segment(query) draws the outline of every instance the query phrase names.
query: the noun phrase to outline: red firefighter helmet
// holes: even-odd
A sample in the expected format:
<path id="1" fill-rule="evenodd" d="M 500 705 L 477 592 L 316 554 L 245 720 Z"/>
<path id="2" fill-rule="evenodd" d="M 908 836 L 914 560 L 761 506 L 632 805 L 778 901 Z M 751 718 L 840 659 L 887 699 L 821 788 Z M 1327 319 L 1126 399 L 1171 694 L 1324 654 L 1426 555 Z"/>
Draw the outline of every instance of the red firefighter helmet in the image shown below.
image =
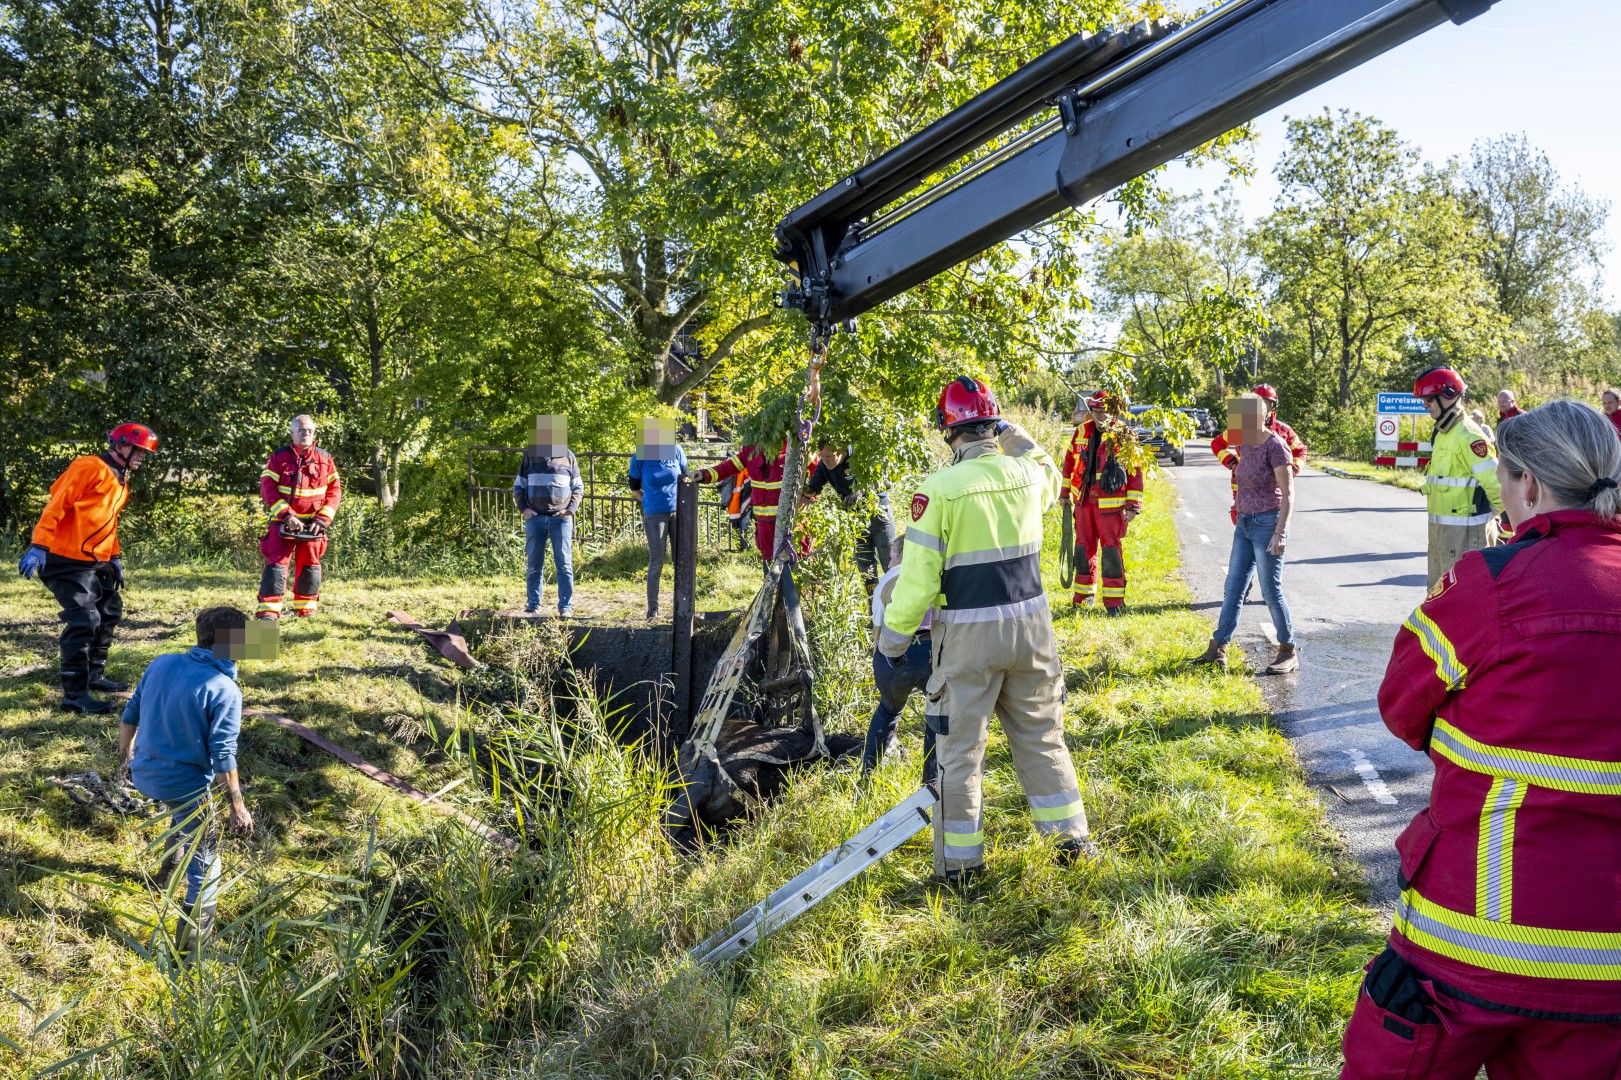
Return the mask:
<path id="1" fill-rule="evenodd" d="M 963 375 L 946 384 L 940 395 L 935 412 L 935 426 L 942 432 L 964 424 L 1000 420 L 1000 410 L 993 393 L 984 382 Z"/>
<path id="2" fill-rule="evenodd" d="M 158 436 L 149 428 L 139 423 L 125 423 L 117 426 L 109 432 L 108 439 L 111 446 L 116 447 L 126 446 L 143 449 L 148 452 L 156 452 L 158 445 Z"/>
<path id="3" fill-rule="evenodd" d="M 1086 406 L 1088 410 L 1096 409 L 1101 410 L 1106 408 L 1109 400 L 1109 393 L 1105 390 L 1098 390 L 1089 395 L 1086 400 Z"/>
<path id="4" fill-rule="evenodd" d="M 1422 398 L 1437 396 L 1450 400 L 1462 396 L 1466 390 L 1466 385 L 1457 372 L 1449 367 L 1436 367 L 1423 372 L 1415 382 L 1413 392 L 1415 396 Z"/>
<path id="5" fill-rule="evenodd" d="M 1279 401 L 1279 396 L 1275 388 L 1270 384 L 1263 383 L 1256 386 L 1252 389 L 1251 393 L 1262 398 L 1270 403 L 1275 407 Z"/>

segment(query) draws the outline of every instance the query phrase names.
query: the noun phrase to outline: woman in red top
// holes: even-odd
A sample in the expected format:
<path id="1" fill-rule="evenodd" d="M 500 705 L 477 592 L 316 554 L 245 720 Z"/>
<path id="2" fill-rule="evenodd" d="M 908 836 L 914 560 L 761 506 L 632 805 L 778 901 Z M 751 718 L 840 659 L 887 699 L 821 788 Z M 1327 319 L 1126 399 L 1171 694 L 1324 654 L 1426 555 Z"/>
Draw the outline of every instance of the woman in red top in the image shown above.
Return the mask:
<path id="1" fill-rule="evenodd" d="M 1604 391 L 1601 399 L 1603 411 L 1615 429 L 1618 438 L 1621 438 L 1621 390 L 1611 387 Z"/>
<path id="2" fill-rule="evenodd" d="M 1604 419 L 1586 405 L 1560 400 L 1503 422 L 1498 433 L 1498 475 L 1517 543 L 1465 553 L 1400 630 L 1379 696 L 1381 715 L 1392 732 L 1435 762 L 1431 801 L 1397 840 L 1401 891 L 1389 946 L 1370 966 L 1344 1041 L 1346 1079 L 1413 1077 L 1472 1080 L 1483 1064 L 1490 1079 L 1527 1077 L 1611 1078 L 1621 1074 L 1621 717 L 1609 679 L 1621 656 L 1621 447 Z"/>

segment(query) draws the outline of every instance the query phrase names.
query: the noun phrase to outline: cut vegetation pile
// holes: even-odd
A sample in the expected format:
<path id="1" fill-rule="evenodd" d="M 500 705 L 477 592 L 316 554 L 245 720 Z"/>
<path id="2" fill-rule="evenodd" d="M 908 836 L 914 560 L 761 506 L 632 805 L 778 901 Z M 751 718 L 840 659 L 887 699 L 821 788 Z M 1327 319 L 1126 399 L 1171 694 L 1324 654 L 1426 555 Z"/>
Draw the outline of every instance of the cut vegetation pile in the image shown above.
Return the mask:
<path id="1" fill-rule="evenodd" d="M 905 753 L 862 784 L 851 769 L 805 771 L 769 812 L 694 858 L 675 853 L 657 827 L 670 790 L 658 764 L 611 738 L 615 710 L 580 686 L 565 720 L 547 697 L 561 635 L 493 636 L 478 647 L 489 668 L 463 676 L 381 614 L 398 607 L 435 626 L 463 607 L 510 607 L 517 579 L 334 579 L 315 622 L 289 626 L 279 662 L 243 665 L 246 702 L 287 714 L 523 840 L 527 854 L 510 859 L 455 824 L 424 814 L 286 733 L 249 721 L 240 766 L 260 833 L 226 843 L 222 930 L 202 965 L 189 970 L 147 958 L 157 919 L 158 825 L 86 811 L 47 783 L 47 776 L 114 765 L 115 722 L 55 713 L 49 668 L 0 680 L 0 988 L 0 1072 L 69 1062 L 63 1074 L 181 1077 L 862 1077 L 1185 1077 L 1332 1074 L 1361 967 L 1381 941 L 1384 917 L 1359 905 L 1360 882 L 1246 676 L 1186 672 L 1177 665 L 1209 636 L 1176 577 L 1169 486 L 1157 480 L 1130 540 L 1131 614 L 1122 620 L 1064 613 L 1056 620 L 1067 669 L 1069 736 L 1103 861 L 1060 869 L 1033 834 L 1003 741 L 993 735 L 985 790 L 989 874 L 967 896 L 931 887 L 926 833 L 728 970 L 693 969 L 684 951 L 915 788 L 922 723 L 915 702 L 902 724 Z M 861 733 L 873 701 L 860 585 L 824 563 L 806 568 L 821 709 L 830 730 Z M 134 564 L 114 672 L 132 678 L 152 655 L 184 647 L 198 606 L 247 599 L 252 575 Z M 37 584 L 0 580 L 0 671 L 53 660 L 54 606 Z M 741 606 L 758 574 L 744 558 L 706 563 L 704 608 Z M 618 579 L 582 580 L 576 606 L 638 598 L 634 565 Z"/>

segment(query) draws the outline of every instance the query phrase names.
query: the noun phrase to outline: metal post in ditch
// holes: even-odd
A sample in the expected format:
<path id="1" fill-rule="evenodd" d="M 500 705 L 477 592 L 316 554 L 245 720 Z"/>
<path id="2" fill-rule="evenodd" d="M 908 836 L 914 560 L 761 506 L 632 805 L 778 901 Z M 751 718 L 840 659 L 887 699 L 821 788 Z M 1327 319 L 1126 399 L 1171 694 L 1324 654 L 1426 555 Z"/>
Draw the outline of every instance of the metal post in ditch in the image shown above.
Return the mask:
<path id="1" fill-rule="evenodd" d="M 696 564 L 699 496 L 696 483 L 678 482 L 673 538 L 674 587 L 671 671 L 674 679 L 673 693 L 677 728 L 674 746 L 684 742 L 691 724 L 693 707 L 693 635 L 695 612 Z"/>

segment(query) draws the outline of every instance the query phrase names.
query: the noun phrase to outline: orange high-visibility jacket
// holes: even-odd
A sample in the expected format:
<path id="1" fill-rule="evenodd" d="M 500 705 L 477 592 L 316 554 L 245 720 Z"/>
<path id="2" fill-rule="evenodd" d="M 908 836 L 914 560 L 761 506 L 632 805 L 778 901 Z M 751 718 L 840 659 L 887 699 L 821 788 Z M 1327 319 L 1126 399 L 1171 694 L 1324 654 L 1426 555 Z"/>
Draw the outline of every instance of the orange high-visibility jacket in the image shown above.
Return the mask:
<path id="1" fill-rule="evenodd" d="M 87 455 L 76 458 L 52 485 L 47 505 L 33 532 L 31 542 L 58 556 L 83 561 L 106 561 L 121 553 L 116 529 L 119 516 L 129 497 L 128 474 L 100 455 Z"/>

